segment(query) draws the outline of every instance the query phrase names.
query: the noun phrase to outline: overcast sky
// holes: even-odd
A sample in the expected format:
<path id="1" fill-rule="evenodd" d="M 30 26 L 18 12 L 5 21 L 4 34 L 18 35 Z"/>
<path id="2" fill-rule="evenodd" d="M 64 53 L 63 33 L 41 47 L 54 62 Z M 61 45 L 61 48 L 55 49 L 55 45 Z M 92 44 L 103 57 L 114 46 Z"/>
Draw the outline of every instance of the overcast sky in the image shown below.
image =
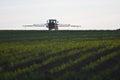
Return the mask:
<path id="1" fill-rule="evenodd" d="M 69 24 L 74 24 L 81 25 L 83 26 L 79 29 L 116 29 L 120 28 L 120 0 L 0 0 L 0 29 L 26 29 L 22 27 L 22 25 L 27 24 L 38 24 L 45 23 L 47 19 L 52 19 L 50 18 L 56 19 L 60 22 L 58 23 Z"/>

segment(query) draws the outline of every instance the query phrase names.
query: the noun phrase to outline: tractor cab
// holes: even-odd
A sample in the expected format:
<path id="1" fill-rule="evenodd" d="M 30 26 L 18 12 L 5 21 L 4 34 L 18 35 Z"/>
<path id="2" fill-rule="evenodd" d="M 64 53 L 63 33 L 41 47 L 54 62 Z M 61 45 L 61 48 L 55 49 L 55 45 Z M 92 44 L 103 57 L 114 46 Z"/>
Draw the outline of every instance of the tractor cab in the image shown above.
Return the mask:
<path id="1" fill-rule="evenodd" d="M 58 30 L 58 21 L 55 19 L 49 19 L 47 22 L 47 26 L 49 29 L 50 30 L 54 29 L 57 30 Z"/>

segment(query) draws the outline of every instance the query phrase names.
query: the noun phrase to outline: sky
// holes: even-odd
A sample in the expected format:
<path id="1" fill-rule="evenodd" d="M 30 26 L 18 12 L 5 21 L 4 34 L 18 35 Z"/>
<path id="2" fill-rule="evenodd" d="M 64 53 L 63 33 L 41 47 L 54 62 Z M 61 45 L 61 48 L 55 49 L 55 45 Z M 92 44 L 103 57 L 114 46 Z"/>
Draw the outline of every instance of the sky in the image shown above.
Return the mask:
<path id="1" fill-rule="evenodd" d="M 105 30 L 107 29 L 111 30 L 120 28 L 120 0 L 0 0 L 0 28 L 1 30 L 6 29 L 31 29 L 29 28 L 26 28 L 21 25 L 30 24 L 41 24 L 46 23 L 46 20 L 51 19 L 56 19 L 62 24 L 68 24 L 79 25 L 83 26 L 79 28 L 80 30 L 92 29 L 101 30 Z M 31 28 L 32 29 L 48 29 L 46 28 Z M 63 29 L 67 29 L 69 28 L 65 28 Z M 73 29 L 72 27 L 71 29 Z"/>

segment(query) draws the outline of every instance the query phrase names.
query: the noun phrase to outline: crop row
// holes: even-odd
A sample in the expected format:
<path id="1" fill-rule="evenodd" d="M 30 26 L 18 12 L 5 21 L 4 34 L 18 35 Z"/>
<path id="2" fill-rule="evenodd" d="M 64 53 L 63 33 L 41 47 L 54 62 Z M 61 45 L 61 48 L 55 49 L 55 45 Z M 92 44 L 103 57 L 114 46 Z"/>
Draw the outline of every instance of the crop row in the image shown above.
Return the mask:
<path id="1" fill-rule="evenodd" d="M 115 42 L 114 40 L 106 40 L 104 41 L 86 41 L 78 42 L 80 41 L 65 42 L 67 43 L 61 42 L 55 42 L 48 44 L 50 42 L 46 42 L 43 44 L 44 43 L 34 42 L 36 43 L 35 45 L 33 41 L 31 44 L 22 44 L 18 45 L 14 44 L 9 44 L 8 47 L 3 46 L 3 49 L 1 46 L 0 51 L 0 79 L 2 80 L 7 79 L 11 80 L 16 79 L 19 75 L 24 76 L 24 74 L 28 74 L 32 72 L 34 72 L 33 73 L 37 71 L 41 74 L 47 71 L 48 72 L 50 72 L 50 74 L 58 73 L 64 70 L 66 70 L 69 68 L 76 66 L 76 65 L 84 63 L 84 61 L 87 62 L 87 63 L 79 67 L 80 70 L 87 71 L 91 69 L 93 69 L 105 62 L 110 60 L 111 59 L 117 57 L 115 56 L 119 56 L 119 52 L 120 44 L 117 44 L 120 42 L 119 40 Z M 76 68 L 72 69 L 75 70 L 76 70 Z M 90 63 L 89 61 L 90 59 Z"/>

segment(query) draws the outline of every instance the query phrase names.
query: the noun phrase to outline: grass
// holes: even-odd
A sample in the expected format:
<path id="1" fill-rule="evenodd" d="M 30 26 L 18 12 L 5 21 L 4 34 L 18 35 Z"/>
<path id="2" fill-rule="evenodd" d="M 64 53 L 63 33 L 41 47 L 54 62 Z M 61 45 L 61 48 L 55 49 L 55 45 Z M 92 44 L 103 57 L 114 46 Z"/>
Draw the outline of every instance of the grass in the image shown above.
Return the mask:
<path id="1" fill-rule="evenodd" d="M 90 31 L 23 31 L 17 30 L 13 31 L 7 30 L 9 31 L 0 31 L 0 80 L 120 80 L 120 77 L 118 76 L 120 73 L 119 69 L 120 65 L 120 59 L 119 61 L 120 55 L 120 32 L 119 30 L 113 31 L 108 31 L 110 30 L 105 31 L 99 30 L 101 31 L 94 31 L 96 30 Z"/>

